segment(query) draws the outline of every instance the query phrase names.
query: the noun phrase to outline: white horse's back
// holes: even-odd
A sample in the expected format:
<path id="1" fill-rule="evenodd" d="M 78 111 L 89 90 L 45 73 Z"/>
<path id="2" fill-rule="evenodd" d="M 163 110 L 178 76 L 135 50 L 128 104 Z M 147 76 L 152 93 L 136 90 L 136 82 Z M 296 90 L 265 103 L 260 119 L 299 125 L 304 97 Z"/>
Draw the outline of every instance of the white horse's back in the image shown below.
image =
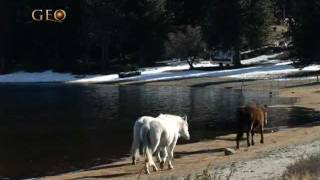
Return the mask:
<path id="1" fill-rule="evenodd" d="M 179 116 L 167 114 L 160 114 L 156 119 L 166 131 L 171 134 L 171 133 L 175 133 L 179 131 L 179 123 L 181 123 L 181 119 L 183 119 Z"/>

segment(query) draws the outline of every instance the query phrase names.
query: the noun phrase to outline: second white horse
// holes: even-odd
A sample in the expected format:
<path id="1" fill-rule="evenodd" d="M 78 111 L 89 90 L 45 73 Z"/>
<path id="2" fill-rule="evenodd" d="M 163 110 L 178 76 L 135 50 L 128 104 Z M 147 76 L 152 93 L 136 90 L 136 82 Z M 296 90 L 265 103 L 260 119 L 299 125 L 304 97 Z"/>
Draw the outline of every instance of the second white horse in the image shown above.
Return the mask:
<path id="1" fill-rule="evenodd" d="M 149 167 L 150 165 L 156 172 L 158 169 L 154 161 L 152 156 L 154 152 L 160 151 L 164 154 L 161 160 L 160 167 L 163 168 L 166 161 L 168 160 L 168 168 L 173 169 L 172 161 L 174 156 L 174 149 L 179 137 L 189 140 L 190 138 L 188 127 L 187 117 L 183 117 L 167 114 L 160 114 L 157 118 L 153 118 L 152 120 L 147 123 L 144 123 L 140 129 L 140 136 L 139 138 L 143 148 L 143 152 L 146 156 L 146 160 L 145 169 L 147 174 L 150 174 Z"/>

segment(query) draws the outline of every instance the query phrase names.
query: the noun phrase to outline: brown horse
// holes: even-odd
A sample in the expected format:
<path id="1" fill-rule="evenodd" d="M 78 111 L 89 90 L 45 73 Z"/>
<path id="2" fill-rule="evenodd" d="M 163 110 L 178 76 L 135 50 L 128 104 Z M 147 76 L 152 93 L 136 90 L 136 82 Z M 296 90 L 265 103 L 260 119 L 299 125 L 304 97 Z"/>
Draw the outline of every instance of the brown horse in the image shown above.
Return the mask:
<path id="1" fill-rule="evenodd" d="M 262 106 L 258 105 L 250 105 L 252 106 L 248 106 L 239 108 L 238 113 L 238 129 L 236 141 L 237 141 L 237 149 L 239 149 L 239 142 L 243 135 L 244 130 L 246 130 L 247 138 L 247 143 L 248 147 L 250 146 L 250 142 L 249 137 L 251 133 L 251 145 L 254 145 L 254 131 L 255 129 L 259 129 L 261 134 L 261 139 L 260 143 L 264 143 L 263 132 L 264 126 L 268 125 L 267 124 L 267 107 L 266 105 Z"/>

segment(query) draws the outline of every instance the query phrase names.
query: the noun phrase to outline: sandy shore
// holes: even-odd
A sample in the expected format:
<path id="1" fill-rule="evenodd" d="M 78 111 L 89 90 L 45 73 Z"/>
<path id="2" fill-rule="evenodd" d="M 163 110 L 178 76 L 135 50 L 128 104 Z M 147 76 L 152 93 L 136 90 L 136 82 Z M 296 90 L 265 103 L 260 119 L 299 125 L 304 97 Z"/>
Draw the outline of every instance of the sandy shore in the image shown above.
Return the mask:
<path id="1" fill-rule="evenodd" d="M 257 143 L 254 147 L 246 148 L 244 140 L 240 150 L 235 154 L 231 156 L 225 156 L 223 152 L 224 148 L 235 148 L 234 134 L 217 138 L 213 140 L 177 146 L 174 163 L 175 169 L 170 171 L 166 169 L 159 172 L 152 173 L 152 175 L 144 175 L 143 166 L 142 161 L 135 166 L 130 165 L 130 157 L 115 163 L 103 165 L 80 171 L 54 176 L 41 178 L 44 179 L 180 179 L 189 175 L 196 175 L 207 169 L 210 174 L 223 177 L 227 177 L 232 169 L 231 179 L 267 179 L 279 177 L 288 165 L 300 157 L 313 154 L 318 152 L 320 147 L 320 126 L 312 125 L 309 126 L 299 127 L 271 133 L 265 134 L 265 144 L 261 144 Z M 298 102 L 294 105 L 309 108 L 313 108 L 319 111 L 320 96 L 319 85 L 309 80 L 274 81 L 268 80 L 248 81 L 244 82 L 234 79 L 212 78 L 199 78 L 195 79 L 187 79 L 178 81 L 160 82 L 154 82 L 146 85 L 167 85 L 200 87 L 211 86 L 216 86 L 219 88 L 251 90 L 277 92 L 280 96 L 287 97 L 296 97 Z M 256 135 L 256 142 L 259 142 L 259 135 Z"/>
<path id="2" fill-rule="evenodd" d="M 309 143 L 297 145 L 290 145 L 284 148 L 279 148 L 266 152 L 264 152 L 256 157 L 255 159 L 235 162 L 226 165 L 209 168 L 209 173 L 221 179 L 226 179 L 226 177 L 230 177 L 230 179 L 244 179 L 242 180 L 251 179 L 274 179 L 281 178 L 283 173 L 286 169 L 286 167 L 293 163 L 301 158 L 306 158 L 310 155 L 319 153 L 320 145 L 320 141 L 316 139 L 316 141 Z"/>

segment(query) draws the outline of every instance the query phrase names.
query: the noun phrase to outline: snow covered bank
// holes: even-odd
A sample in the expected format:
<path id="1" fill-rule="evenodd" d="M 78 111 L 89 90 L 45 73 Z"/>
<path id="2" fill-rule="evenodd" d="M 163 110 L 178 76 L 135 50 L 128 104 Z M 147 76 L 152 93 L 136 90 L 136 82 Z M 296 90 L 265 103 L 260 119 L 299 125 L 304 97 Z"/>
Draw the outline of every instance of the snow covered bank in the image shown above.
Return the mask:
<path id="1" fill-rule="evenodd" d="M 278 56 L 282 54 L 283 53 L 277 53 L 275 54 L 267 55 L 263 55 L 253 58 L 242 60 L 241 63 L 245 65 L 256 64 L 274 63 L 277 63 L 281 61 L 275 59 L 274 61 L 274 57 L 275 58 Z"/>
<path id="2" fill-rule="evenodd" d="M 170 80 L 184 78 L 193 77 L 193 75 L 191 74 L 198 72 L 196 71 L 191 71 L 185 72 L 189 69 L 189 65 L 186 62 L 182 61 L 175 65 L 158 67 L 145 68 L 141 68 L 140 70 L 142 75 L 138 76 L 131 77 L 125 78 L 119 78 L 118 74 L 106 75 L 101 75 L 91 76 L 84 78 L 71 81 L 68 82 L 71 83 L 96 83 L 111 82 L 132 81 L 140 81 L 138 82 L 144 81 L 148 82 L 149 81 L 166 80 Z M 201 63 L 197 63 L 193 66 L 196 67 L 216 67 L 219 65 L 215 64 L 211 64 L 210 61 L 202 61 Z"/>
<path id="3" fill-rule="evenodd" d="M 289 61 L 288 62 L 272 64 L 272 65 L 259 66 L 254 69 L 255 70 L 245 72 L 240 74 L 236 74 L 228 76 L 227 77 L 235 78 L 250 79 L 269 79 L 267 78 L 276 79 L 283 79 L 281 78 L 287 75 L 296 73 L 301 72 L 311 72 L 318 71 L 320 70 L 320 66 L 318 65 L 311 65 L 301 69 L 293 67 L 293 62 Z"/>
<path id="4" fill-rule="evenodd" d="M 118 74 L 102 75 L 97 75 L 77 76 L 70 73 L 58 73 L 50 71 L 41 72 L 37 73 L 17 72 L 9 74 L 0 75 L 0 83 L 35 83 L 48 82 L 71 83 L 107 83 L 128 81 L 133 82 L 147 82 L 158 81 L 175 80 L 188 78 L 205 77 L 227 77 L 245 79 L 281 78 L 286 75 L 298 72 L 305 72 L 320 71 L 320 65 L 313 65 L 300 69 L 293 67 L 291 61 L 269 60 L 269 58 L 275 58 L 278 54 L 274 54 L 272 55 L 265 55 L 250 59 L 243 60 L 242 63 L 246 65 L 255 64 L 255 66 L 245 68 L 241 68 L 224 70 L 208 71 L 194 70 L 188 71 L 189 66 L 185 61 L 181 61 L 175 65 L 147 68 L 140 69 L 142 75 L 125 78 L 119 78 Z M 217 64 L 213 64 L 209 61 L 202 61 L 201 63 L 195 64 L 195 67 L 217 67 Z"/>

